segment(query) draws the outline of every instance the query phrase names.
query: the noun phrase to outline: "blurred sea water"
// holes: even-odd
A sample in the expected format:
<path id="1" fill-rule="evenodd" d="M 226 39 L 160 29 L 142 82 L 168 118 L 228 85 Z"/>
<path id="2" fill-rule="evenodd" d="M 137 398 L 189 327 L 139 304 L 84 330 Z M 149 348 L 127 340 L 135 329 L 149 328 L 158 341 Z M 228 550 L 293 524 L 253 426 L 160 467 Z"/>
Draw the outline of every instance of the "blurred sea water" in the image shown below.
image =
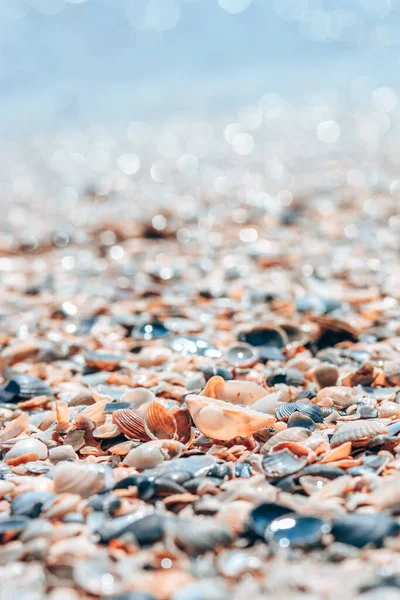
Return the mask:
<path id="1" fill-rule="evenodd" d="M 0 134 L 6 137 L 73 125 L 86 126 L 95 123 L 120 124 L 141 119 L 156 121 L 182 116 L 204 118 L 233 113 L 245 104 L 256 104 L 263 94 L 279 94 L 295 105 L 312 104 L 321 93 L 337 95 L 344 109 L 351 103 L 363 101 L 363 94 L 382 87 L 398 88 L 400 67 L 400 0 L 8 0 L 0 0 Z"/>

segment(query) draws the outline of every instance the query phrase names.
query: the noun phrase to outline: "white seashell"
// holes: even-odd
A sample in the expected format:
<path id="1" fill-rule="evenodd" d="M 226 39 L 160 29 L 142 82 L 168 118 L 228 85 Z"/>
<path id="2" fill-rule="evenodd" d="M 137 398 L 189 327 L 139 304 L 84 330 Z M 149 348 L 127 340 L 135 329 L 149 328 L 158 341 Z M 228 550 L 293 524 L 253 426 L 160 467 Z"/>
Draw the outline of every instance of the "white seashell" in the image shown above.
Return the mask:
<path id="1" fill-rule="evenodd" d="M 5 456 L 5 460 L 6 462 L 10 460 L 18 458 L 25 455 L 32 454 L 36 454 L 39 460 L 43 460 L 47 458 L 48 454 L 48 450 L 46 445 L 41 441 L 36 439 L 28 438 L 28 439 L 17 441 Z"/>
<path id="2" fill-rule="evenodd" d="M 139 387 L 128 391 L 124 393 L 121 399 L 124 402 L 129 402 L 132 404 L 132 408 L 137 408 L 146 403 L 154 401 L 156 398 L 155 394 L 150 390 L 146 388 Z"/>
<path id="3" fill-rule="evenodd" d="M 276 421 L 275 417 L 258 412 L 247 407 L 243 407 L 235 406 L 227 402 L 199 395 L 188 395 L 185 400 L 190 413 L 195 424 L 202 433 L 211 438 L 219 440 L 230 440 L 236 437 L 247 437 L 266 427 L 270 426 Z"/>
<path id="4" fill-rule="evenodd" d="M 149 469 L 160 465 L 166 460 L 179 457 L 184 449 L 185 448 L 183 444 L 177 441 L 169 440 L 155 440 L 141 444 L 129 451 L 123 462 L 123 464 L 140 469 Z"/>
<path id="5" fill-rule="evenodd" d="M 282 394 L 280 390 L 276 392 L 272 393 L 264 396 L 258 400 L 252 405 L 252 409 L 262 413 L 270 414 L 275 416 L 275 411 L 279 404 L 282 398 Z"/>
<path id="6" fill-rule="evenodd" d="M 71 445 L 66 444 L 61 446 L 56 447 L 49 450 L 49 458 L 52 463 L 55 464 L 62 461 L 69 460 L 78 460 L 78 456 Z"/>
<path id="7" fill-rule="evenodd" d="M 61 462 L 56 465 L 53 471 L 54 489 L 57 494 L 65 493 L 78 494 L 82 497 L 86 498 L 103 490 L 105 486 L 105 469 L 100 465 L 92 463 L 83 463 Z"/>
<path id="8" fill-rule="evenodd" d="M 225 401 L 230 403 L 251 406 L 266 395 L 266 389 L 252 382 L 239 380 L 225 381 L 221 376 L 212 376 L 209 380 L 200 395 L 207 397 Z"/>

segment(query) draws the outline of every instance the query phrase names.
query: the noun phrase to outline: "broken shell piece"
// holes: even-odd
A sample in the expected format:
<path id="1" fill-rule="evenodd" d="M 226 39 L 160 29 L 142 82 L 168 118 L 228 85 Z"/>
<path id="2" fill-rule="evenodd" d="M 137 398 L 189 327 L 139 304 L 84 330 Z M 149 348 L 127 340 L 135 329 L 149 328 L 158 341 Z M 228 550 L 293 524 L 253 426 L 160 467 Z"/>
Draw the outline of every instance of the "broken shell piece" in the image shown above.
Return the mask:
<path id="1" fill-rule="evenodd" d="M 335 386 L 331 387 L 326 387 L 319 391 L 314 401 L 318 406 L 335 406 L 336 408 L 343 409 L 347 408 L 352 405 L 362 401 L 362 394 L 359 389 L 343 386 Z"/>
<path id="2" fill-rule="evenodd" d="M 211 438 L 221 440 L 230 440 L 236 437 L 247 437 L 252 435 L 265 427 L 271 426 L 275 421 L 274 417 L 257 412 L 246 407 L 239 407 L 223 401 L 203 396 L 193 395 L 186 396 L 186 403 L 195 424 L 202 433 Z"/>
<path id="3" fill-rule="evenodd" d="M 275 446 L 284 442 L 297 442 L 302 441 L 308 438 L 311 434 L 310 430 L 300 427 L 292 427 L 279 432 L 272 436 L 264 445 L 261 449 L 262 453 L 267 453 Z"/>
<path id="4" fill-rule="evenodd" d="M 154 401 L 156 398 L 155 394 L 150 389 L 139 387 L 128 391 L 124 393 L 121 399 L 124 402 L 129 402 L 132 406 L 132 408 L 137 408 L 146 403 Z"/>
<path id="5" fill-rule="evenodd" d="M 0 443 L 3 443 L 21 434 L 25 430 L 29 423 L 29 417 L 26 413 L 22 413 L 16 418 L 8 422 L 0 434 Z"/>
<path id="6" fill-rule="evenodd" d="M 134 448 L 128 453 L 123 462 L 125 465 L 139 469 L 148 469 L 156 467 L 160 465 L 165 461 L 174 458 L 178 458 L 182 453 L 185 447 L 180 442 L 169 440 L 154 440 L 149 442 L 148 442 Z"/>

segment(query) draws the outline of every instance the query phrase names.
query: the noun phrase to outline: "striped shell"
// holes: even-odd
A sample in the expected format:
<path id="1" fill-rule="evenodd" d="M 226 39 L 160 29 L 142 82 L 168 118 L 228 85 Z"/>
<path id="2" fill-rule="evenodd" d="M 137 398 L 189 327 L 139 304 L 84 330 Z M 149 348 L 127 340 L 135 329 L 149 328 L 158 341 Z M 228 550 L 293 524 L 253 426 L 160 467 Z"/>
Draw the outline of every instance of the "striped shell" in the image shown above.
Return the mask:
<path id="1" fill-rule="evenodd" d="M 323 423 L 323 414 L 320 408 L 314 404 L 310 402 L 306 401 L 302 402 L 282 403 L 276 410 L 276 416 L 278 420 L 285 420 L 289 418 L 294 412 L 299 412 L 306 415 L 312 419 L 316 423 Z"/>
<path id="2" fill-rule="evenodd" d="M 302 441 L 308 438 L 312 434 L 308 429 L 301 427 L 293 427 L 281 431 L 272 436 L 264 445 L 261 450 L 262 452 L 266 454 L 275 446 L 283 442 L 297 442 Z"/>
<path id="3" fill-rule="evenodd" d="M 357 420 L 355 421 L 345 422 L 340 427 L 333 435 L 330 441 L 331 448 L 333 448 L 347 442 L 354 442 L 359 440 L 368 439 L 380 434 L 386 433 L 387 429 L 386 425 L 380 421 L 376 420 Z"/>
<path id="4" fill-rule="evenodd" d="M 125 434 L 128 438 L 135 439 L 142 441 L 147 441 L 151 439 L 145 429 L 143 417 L 134 409 L 121 409 L 116 411 L 112 415 L 112 420 L 123 434 Z"/>
<path id="5" fill-rule="evenodd" d="M 52 396 L 52 392 L 47 383 L 40 379 L 26 374 L 18 373 L 14 373 L 3 388 L 8 394 L 13 395 L 13 401 L 22 400 L 27 400 L 36 396 Z"/>
<path id="6" fill-rule="evenodd" d="M 53 471 L 54 489 L 57 494 L 67 493 L 74 494 L 79 494 L 82 498 L 86 498 L 103 490 L 105 486 L 105 471 L 104 467 L 93 463 L 83 463 L 61 462 L 55 466 Z"/>
<path id="7" fill-rule="evenodd" d="M 195 556 L 214 550 L 218 547 L 227 546 L 233 541 L 233 536 L 228 526 L 224 523 L 211 518 L 195 518 L 191 519 L 180 520 L 172 527 L 173 531 L 172 535 L 175 543 L 190 555 Z"/>
<path id="8" fill-rule="evenodd" d="M 297 456 L 288 450 L 286 449 L 281 450 L 281 451 L 267 455 L 265 455 L 262 461 L 262 467 L 267 478 L 274 479 L 279 479 L 297 472 L 307 465 L 307 458 L 303 456 Z"/>
<path id="9" fill-rule="evenodd" d="M 176 439 L 177 429 L 177 423 L 172 413 L 160 403 L 156 402 L 151 402 L 146 408 L 144 419 L 144 428 L 150 439 Z"/>

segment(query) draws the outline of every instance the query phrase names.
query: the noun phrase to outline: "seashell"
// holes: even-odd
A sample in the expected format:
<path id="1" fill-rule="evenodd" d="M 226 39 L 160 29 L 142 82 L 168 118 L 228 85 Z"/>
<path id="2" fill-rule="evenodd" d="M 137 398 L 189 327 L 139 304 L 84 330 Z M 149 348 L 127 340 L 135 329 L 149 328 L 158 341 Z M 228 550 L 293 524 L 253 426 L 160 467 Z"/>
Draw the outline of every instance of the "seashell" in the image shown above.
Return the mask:
<path id="1" fill-rule="evenodd" d="M 344 321 L 339 320 L 326 315 L 320 315 L 313 318 L 319 325 L 321 332 L 319 336 L 315 341 L 317 348 L 321 349 L 335 346 L 340 343 L 346 341 L 356 342 L 358 339 L 358 333 L 356 329 Z"/>
<path id="2" fill-rule="evenodd" d="M 331 528 L 328 522 L 315 517 L 303 516 L 293 513 L 277 518 L 268 525 L 265 536 L 266 541 L 276 544 L 281 547 L 306 548 L 311 548 L 321 544 L 324 536 L 330 532 Z"/>
<path id="3" fill-rule="evenodd" d="M 70 413 L 69 408 L 67 403 L 62 401 L 56 401 L 55 405 L 56 413 L 56 420 L 58 424 L 60 424 L 69 423 L 70 415 Z"/>
<path id="4" fill-rule="evenodd" d="M 86 363 L 89 368 L 95 368 L 99 369 L 103 371 L 111 371 L 117 368 L 124 359 L 124 357 L 120 355 L 110 353 L 102 352 L 91 352 L 85 354 L 84 358 Z"/>
<path id="5" fill-rule="evenodd" d="M 155 440 L 140 445 L 134 448 L 128 453 L 123 462 L 123 464 L 140 469 L 151 469 L 160 465 L 165 461 L 170 459 L 179 457 L 182 453 L 185 447 L 180 442 L 171 440 Z"/>
<path id="6" fill-rule="evenodd" d="M 381 546 L 385 539 L 390 536 L 398 535 L 400 528 L 399 524 L 395 518 L 382 513 L 368 514 L 356 513 L 345 515 L 335 520 L 332 527 L 332 534 L 337 542 L 339 542 L 361 548 L 368 545 Z"/>
<path id="7" fill-rule="evenodd" d="M 177 435 L 177 439 L 182 443 L 186 445 L 193 439 L 192 430 L 192 422 L 191 418 L 190 413 L 187 408 L 181 408 L 172 412 L 176 423 Z"/>
<path id="8" fill-rule="evenodd" d="M 382 434 L 387 432 L 387 426 L 379 420 L 358 420 L 356 421 L 351 421 L 343 423 L 335 432 L 330 440 L 330 444 L 332 448 L 339 446 L 346 442 L 356 442 L 356 441 L 369 439 L 377 435 Z"/>
<path id="9" fill-rule="evenodd" d="M 377 375 L 373 366 L 368 364 L 365 364 L 353 373 L 351 373 L 344 378 L 343 378 L 341 382 L 343 386 L 348 386 L 353 387 L 358 385 L 369 386 L 375 379 Z"/>
<path id="10" fill-rule="evenodd" d="M 271 416 L 267 416 L 247 408 L 238 407 L 226 402 L 203 396 L 191 395 L 186 397 L 186 403 L 193 420 L 198 429 L 205 435 L 211 438 L 222 440 L 228 440 L 238 437 L 247 437 L 252 435 L 258 431 L 273 424 L 276 420 Z"/>
<path id="11" fill-rule="evenodd" d="M 73 564 L 73 580 L 79 588 L 95 596 L 116 596 L 122 593 L 126 590 L 126 585 L 127 575 L 122 573 L 117 572 L 114 563 L 110 560 L 101 555 L 83 560 L 77 560 Z M 64 547 L 63 554 L 66 554 Z"/>
<path id="12" fill-rule="evenodd" d="M 28 400 L 36 396 L 52 396 L 52 392 L 49 386 L 41 379 L 25 374 L 14 372 L 3 388 L 8 401 L 15 402 L 24 400 Z"/>
<path id="13" fill-rule="evenodd" d="M 87 498 L 93 494 L 98 493 L 104 489 L 106 485 L 106 470 L 103 466 L 92 463 L 84 463 L 60 462 L 55 467 L 53 471 L 54 489 L 57 494 L 67 493 L 78 494 L 83 498 Z"/>
<path id="14" fill-rule="evenodd" d="M 233 344 L 229 346 L 225 353 L 226 359 L 232 366 L 239 368 L 244 368 L 253 366 L 258 360 L 257 355 L 254 351 L 252 346 L 243 342 L 238 344 Z"/>
<path id="15" fill-rule="evenodd" d="M 269 325 L 255 327 L 249 330 L 240 332 L 237 337 L 239 341 L 244 342 L 252 346 L 258 347 L 261 346 L 283 348 L 288 342 L 288 336 L 282 328 L 271 325 Z"/>
<path id="16" fill-rule="evenodd" d="M 319 391 L 315 399 L 315 403 L 318 405 L 334 406 L 340 409 L 345 409 L 357 403 L 362 401 L 362 393 L 357 389 L 344 386 L 335 386 L 331 387 L 327 387 Z"/>
<path id="17" fill-rule="evenodd" d="M 276 408 L 278 407 L 281 399 L 282 394 L 281 391 L 278 391 L 273 393 L 266 395 L 258 400 L 252 405 L 252 409 L 262 413 L 268 414 L 275 415 Z"/>
<path id="18" fill-rule="evenodd" d="M 145 430 L 143 417 L 134 409 L 121 409 L 116 411 L 112 415 L 112 421 L 119 429 L 123 433 L 130 438 L 142 441 L 149 441 L 149 436 Z"/>
<path id="19" fill-rule="evenodd" d="M 319 476 L 300 476 L 299 479 L 299 483 L 307 494 L 310 496 L 316 492 L 322 489 L 330 480 Z"/>
<path id="20" fill-rule="evenodd" d="M 140 546 L 148 546 L 162 539 L 164 535 L 164 519 L 159 515 L 155 513 L 144 516 L 131 513 L 114 519 L 104 523 L 97 531 L 101 543 L 109 543 L 112 539 L 117 539 L 127 534 L 131 534 Z"/>
<path id="21" fill-rule="evenodd" d="M 16 459 L 19 459 L 25 456 L 29 456 L 34 455 L 35 457 L 33 460 L 43 460 L 47 458 L 48 454 L 48 450 L 46 445 L 42 442 L 36 439 L 30 438 L 18 441 L 13 445 L 13 446 L 7 453 L 4 460 L 8 463 Z M 28 458 L 30 459 L 22 462 L 28 462 L 28 460 L 32 460 L 32 458 Z"/>
<path id="22" fill-rule="evenodd" d="M 120 435 L 120 431 L 116 424 L 113 423 L 109 421 L 94 429 L 92 433 L 94 438 L 101 439 L 108 439 L 116 437 Z"/>
<path id="23" fill-rule="evenodd" d="M 36 518 L 41 514 L 43 505 L 54 499 L 56 495 L 49 492 L 42 492 L 30 491 L 32 492 L 21 493 L 13 499 L 10 505 L 10 511 L 12 516 L 24 516 L 32 518 Z"/>
<path id="24" fill-rule="evenodd" d="M 225 381 L 221 376 L 212 376 L 209 380 L 200 395 L 203 396 L 220 400 L 234 404 L 238 404 L 250 406 L 262 398 L 266 395 L 266 389 L 252 382 L 236 380 L 232 381 Z"/>
<path id="25" fill-rule="evenodd" d="M 287 428 L 293 428 L 302 427 L 309 430 L 311 432 L 315 430 L 315 424 L 313 420 L 308 416 L 297 411 L 296 410 L 289 418 L 287 422 Z"/>
<path id="26" fill-rule="evenodd" d="M 351 449 L 352 447 L 351 442 L 346 442 L 334 448 L 324 455 L 322 459 L 319 460 L 319 464 L 329 463 L 334 461 L 349 457 L 351 453 Z"/>
<path id="27" fill-rule="evenodd" d="M 263 471 L 268 479 L 279 479 L 298 472 L 307 465 L 307 458 L 303 456 L 299 456 L 295 455 L 287 449 L 280 450 L 282 451 L 263 456 L 262 465 Z"/>
<path id="28" fill-rule="evenodd" d="M 291 513 L 291 509 L 274 503 L 262 503 L 252 510 L 247 521 L 245 531 L 246 536 L 252 539 L 265 539 L 265 532 L 270 523 L 276 519 L 288 513 Z"/>
<path id="29" fill-rule="evenodd" d="M 293 427 L 281 431 L 272 436 L 262 447 L 261 450 L 262 453 L 266 454 L 275 446 L 283 442 L 296 442 L 301 441 L 307 439 L 311 435 L 310 431 L 304 428 L 300 427 Z"/>
<path id="30" fill-rule="evenodd" d="M 103 424 L 105 420 L 104 411 L 108 400 L 100 400 L 82 410 L 78 415 L 89 418 L 96 426 Z"/>
<path id="31" fill-rule="evenodd" d="M 148 347 L 142 349 L 139 353 L 134 355 L 135 357 L 135 362 L 137 362 L 140 367 L 149 368 L 153 366 L 161 365 L 165 363 L 170 359 L 171 355 L 171 351 L 169 348 L 161 347 Z"/>
<path id="32" fill-rule="evenodd" d="M 119 456 L 125 456 L 128 454 L 132 447 L 134 442 L 130 441 L 126 441 L 119 444 L 114 445 L 108 449 L 110 453 Z"/>
<path id="33" fill-rule="evenodd" d="M 269 387 L 273 387 L 279 384 L 285 384 L 285 385 L 298 387 L 304 385 L 304 377 L 303 373 L 299 370 L 294 368 L 288 368 L 284 369 L 278 369 L 271 375 L 267 379 L 267 384 Z"/>
<path id="34" fill-rule="evenodd" d="M 177 431 L 177 423 L 172 413 L 160 403 L 156 402 L 153 402 L 147 405 L 144 420 L 144 428 L 149 437 L 154 440 L 157 439 L 175 439 Z"/>
<path id="35" fill-rule="evenodd" d="M 233 540 L 233 535 L 229 528 L 225 523 L 206 517 L 199 517 L 191 519 L 181 519 L 172 525 L 172 536 L 175 543 L 178 547 L 182 549 L 190 556 L 197 556 L 205 553 L 209 551 L 214 551 L 218 548 L 230 545 Z"/>
<path id="36" fill-rule="evenodd" d="M 249 514 L 253 507 L 253 503 L 243 500 L 236 500 L 222 505 L 218 511 L 216 518 L 218 521 L 222 521 L 228 525 L 231 531 L 237 534 L 243 531 L 249 518 Z"/>
<path id="37" fill-rule="evenodd" d="M 65 515 L 72 513 L 77 510 L 81 501 L 81 496 L 77 494 L 64 493 L 56 496 L 53 500 L 48 502 L 43 509 L 41 517 L 49 519 L 61 519 L 65 517 Z"/>
<path id="38" fill-rule="evenodd" d="M 323 423 L 324 419 L 320 407 L 308 401 L 301 402 L 288 402 L 280 404 L 276 410 L 276 416 L 278 420 L 285 420 L 287 419 L 296 412 L 299 412 L 309 417 L 316 423 Z"/>
<path id="39" fill-rule="evenodd" d="M 139 387 L 128 391 L 124 393 L 121 399 L 123 402 L 127 402 L 131 404 L 133 408 L 138 408 L 144 404 L 154 401 L 156 398 L 155 394 L 150 390 L 146 388 Z"/>
<path id="40" fill-rule="evenodd" d="M 324 364 L 314 370 L 313 377 L 320 389 L 328 387 L 332 387 L 336 385 L 338 379 L 339 373 L 337 367 L 333 365 L 329 364 Z"/>
<path id="41" fill-rule="evenodd" d="M 191 473 L 192 477 L 196 477 L 208 473 L 210 469 L 217 464 L 217 459 L 211 455 L 193 455 L 190 456 L 178 458 L 165 462 L 157 468 L 144 470 L 143 475 L 154 478 L 178 470 L 180 470 Z"/>
<path id="42" fill-rule="evenodd" d="M 8 422 L 0 434 L 0 443 L 4 443 L 13 438 L 18 436 L 25 431 L 29 423 L 29 416 L 25 413 L 21 413 L 18 417 Z"/>
<path id="43" fill-rule="evenodd" d="M 319 463 L 315 464 L 307 465 L 301 472 L 296 475 L 301 476 L 318 476 L 322 477 L 326 479 L 332 480 L 345 475 L 345 471 L 338 467 L 331 464 L 322 464 Z"/>
<path id="44" fill-rule="evenodd" d="M 381 402 L 378 409 L 378 413 L 380 418 L 388 418 L 393 417 L 400 418 L 400 404 L 387 400 L 382 402 Z"/>

